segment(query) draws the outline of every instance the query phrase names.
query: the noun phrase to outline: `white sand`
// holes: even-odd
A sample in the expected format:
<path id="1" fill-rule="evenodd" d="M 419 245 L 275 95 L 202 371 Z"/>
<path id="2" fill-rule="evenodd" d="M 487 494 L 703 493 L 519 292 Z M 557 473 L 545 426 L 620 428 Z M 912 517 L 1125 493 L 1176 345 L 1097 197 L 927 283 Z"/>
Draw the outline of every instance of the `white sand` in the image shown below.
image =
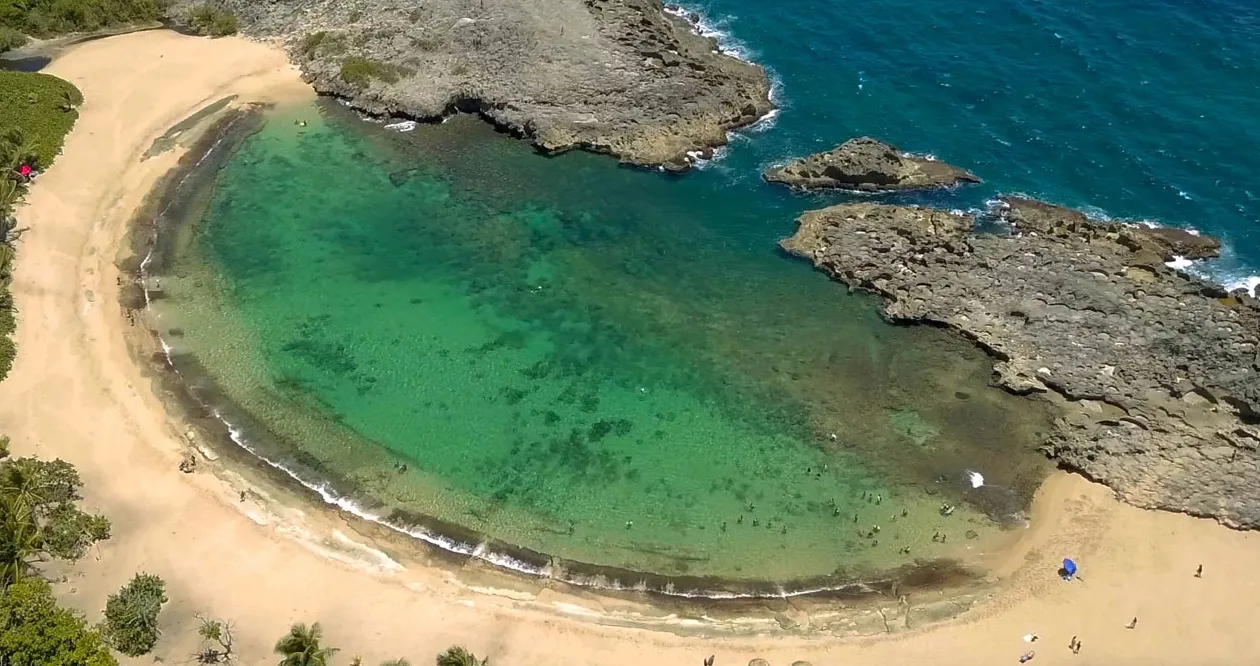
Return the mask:
<path id="1" fill-rule="evenodd" d="M 128 349 L 117 297 L 115 258 L 130 215 L 161 174 L 176 162 L 178 151 L 142 162 L 139 158 L 155 137 L 203 105 L 232 93 L 244 100 L 293 99 L 311 95 L 277 49 L 236 39 L 203 40 L 159 31 L 117 37 L 76 46 L 46 70 L 79 84 L 87 101 L 63 154 L 34 187 L 19 219 L 29 228 L 20 249 L 14 285 L 19 313 L 19 356 L 12 375 L 0 385 L 0 431 L 12 435 L 18 453 L 65 458 L 79 467 L 85 481 L 88 504 L 113 519 L 115 535 L 72 569 L 58 593 L 96 620 L 107 596 L 139 569 L 165 577 L 172 600 L 161 616 L 165 633 L 156 654 L 167 663 L 187 663 L 198 612 L 228 619 L 235 625 L 243 664 L 274 664 L 269 647 L 293 621 L 323 621 L 330 643 L 344 649 L 335 664 L 363 653 L 366 665 L 401 656 L 426 665 L 438 651 L 457 641 L 505 666 L 697 666 L 712 653 L 718 666 L 741 666 L 758 655 L 779 666 L 806 659 L 817 666 L 1014 664 L 1027 649 L 1037 652 L 1033 665 L 1260 664 L 1260 648 L 1250 640 L 1260 604 L 1260 534 L 1232 532 L 1209 521 L 1139 510 L 1117 503 L 1105 489 L 1066 475 L 1056 475 L 1039 498 L 1037 522 L 997 597 L 958 620 L 884 637 L 843 639 L 827 635 L 690 638 L 667 632 L 608 626 L 557 608 L 635 609 L 634 604 L 559 594 L 493 595 L 471 590 L 443 568 L 404 561 L 405 569 L 392 570 L 370 551 L 339 545 L 334 529 L 359 542 L 350 527 L 316 507 L 301 511 L 294 497 L 278 497 L 279 503 L 237 502 L 232 473 L 204 462 L 196 475 L 178 473 L 182 427 L 171 419 Z M 1076 556 L 1084 580 L 1065 584 L 1054 577 L 1058 561 Z M 1066 646 L 1075 634 L 1084 648 L 1074 657 Z M 1198 563 L 1206 566 L 1203 579 L 1192 577 Z M 1134 615 L 1140 618 L 1136 630 L 1123 628 Z M 1021 638 L 1030 632 L 1042 638 L 1031 645 Z"/>

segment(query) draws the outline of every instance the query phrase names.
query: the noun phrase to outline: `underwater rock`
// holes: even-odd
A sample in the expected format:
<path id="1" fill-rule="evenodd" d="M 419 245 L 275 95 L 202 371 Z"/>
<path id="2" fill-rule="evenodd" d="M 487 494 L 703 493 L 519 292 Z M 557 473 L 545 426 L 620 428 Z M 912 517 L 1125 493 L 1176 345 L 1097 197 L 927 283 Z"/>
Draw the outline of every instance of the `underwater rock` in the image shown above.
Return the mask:
<path id="1" fill-rule="evenodd" d="M 993 213 L 1009 226 L 1010 234 L 975 234 L 972 216 L 927 208 L 857 203 L 811 211 L 801 216 L 796 234 L 780 243 L 785 250 L 806 259 L 838 281 L 883 296 L 882 314 L 891 321 L 928 323 L 955 329 L 994 357 L 994 383 L 1010 392 L 1040 397 L 1059 407 L 1061 413 L 1042 448 L 1063 464 L 1112 487 L 1130 504 L 1213 517 L 1232 527 L 1260 528 L 1260 308 L 1254 298 L 1227 294 L 1221 287 L 1165 266 L 1163 258 L 1174 251 L 1191 251 L 1184 237 L 1133 226 L 1092 220 L 1080 212 L 1023 198 L 1004 197 Z M 1209 253 L 1213 241 L 1206 239 L 1192 247 Z"/>
<path id="2" fill-rule="evenodd" d="M 762 173 L 766 181 L 803 189 L 843 189 L 859 191 L 885 191 L 923 189 L 952 186 L 961 183 L 977 183 L 982 181 L 971 173 L 943 162 L 902 152 L 893 146 L 869 137 L 859 137 L 848 141 L 834 149 L 795 160 L 784 165 L 770 168 Z"/>
<path id="3" fill-rule="evenodd" d="M 727 144 L 727 131 L 754 123 L 773 109 L 766 71 L 723 52 L 713 38 L 702 36 L 686 18 L 666 12 L 661 0 L 291 0 L 218 0 L 215 7 L 236 13 L 243 32 L 253 37 L 285 38 L 292 58 L 318 92 L 335 95 L 371 114 L 435 120 L 459 111 L 472 112 L 553 154 L 578 147 L 617 156 L 624 162 L 683 170 L 714 147 Z M 174 17 L 186 16 L 200 0 L 176 0 L 169 14 Z"/>

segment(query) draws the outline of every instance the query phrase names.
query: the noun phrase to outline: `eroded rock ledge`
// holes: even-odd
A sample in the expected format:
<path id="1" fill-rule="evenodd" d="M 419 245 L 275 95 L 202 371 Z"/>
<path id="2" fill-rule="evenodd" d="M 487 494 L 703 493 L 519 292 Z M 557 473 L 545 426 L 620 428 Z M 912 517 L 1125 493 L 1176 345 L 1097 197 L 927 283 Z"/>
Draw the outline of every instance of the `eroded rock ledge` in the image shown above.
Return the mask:
<path id="1" fill-rule="evenodd" d="M 1010 225 L 1011 234 L 976 234 L 973 217 L 939 210 L 860 203 L 832 207 L 803 214 L 796 234 L 781 243 L 785 250 L 809 260 L 833 278 L 884 297 L 883 314 L 892 321 L 942 324 L 977 342 L 996 358 L 994 383 L 1014 393 L 1038 395 L 1064 408 L 1045 446 L 1048 454 L 1117 490 L 1130 503 L 1212 517 L 1234 527 L 1260 527 L 1260 303 L 1241 290 L 1228 295 L 1222 288 L 1164 266 L 1174 256 L 1214 256 L 1216 243 L 1187 233 L 1096 222 L 1078 212 L 1025 199 L 1005 198 L 996 213 Z"/>
<path id="2" fill-rule="evenodd" d="M 867 137 L 859 137 L 848 141 L 829 151 L 808 156 L 764 171 L 763 178 L 768 182 L 782 184 L 801 189 L 839 189 L 870 192 L 881 191 L 897 191 L 948 187 L 961 183 L 979 183 L 980 179 L 963 169 L 938 161 L 908 154 L 889 144 Z"/>
<path id="3" fill-rule="evenodd" d="M 661 0 L 218 0 L 217 4 L 235 12 L 248 35 L 285 38 L 293 58 L 317 90 L 342 97 L 365 112 L 435 119 L 459 110 L 472 111 L 554 153 L 578 147 L 611 154 L 628 163 L 686 169 L 695 155 L 705 155 L 727 142 L 726 131 L 752 123 L 773 109 L 765 70 L 720 52 L 715 40 L 698 35 L 689 19 L 666 13 Z"/>

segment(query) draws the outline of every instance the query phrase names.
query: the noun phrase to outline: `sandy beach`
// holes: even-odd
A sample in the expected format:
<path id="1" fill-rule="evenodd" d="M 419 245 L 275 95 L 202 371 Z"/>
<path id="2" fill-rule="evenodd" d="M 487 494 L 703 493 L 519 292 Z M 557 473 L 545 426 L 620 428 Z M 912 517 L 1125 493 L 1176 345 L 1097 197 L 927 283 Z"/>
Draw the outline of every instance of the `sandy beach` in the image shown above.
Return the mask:
<path id="1" fill-rule="evenodd" d="M 329 643 L 342 649 L 334 664 L 362 654 L 367 665 L 403 656 L 420 665 L 456 642 L 502 666 L 698 664 L 713 654 L 716 666 L 740 666 L 759 656 L 778 666 L 804 660 L 816 665 L 1007 664 L 1035 651 L 1034 664 L 1232 664 L 1260 662 L 1260 648 L 1250 643 L 1250 622 L 1260 609 L 1260 535 L 1226 529 L 1212 521 L 1136 509 L 1116 501 L 1106 488 L 1061 472 L 1051 477 L 1036 502 L 1034 524 L 1009 562 L 998 563 L 996 593 L 957 619 L 916 629 L 915 607 L 933 600 L 912 595 L 909 630 L 897 598 L 858 612 L 874 622 L 882 608 L 897 626 L 888 636 L 840 637 L 807 629 L 810 617 L 786 604 L 782 616 L 804 627 L 783 631 L 777 618 L 751 619 L 744 624 L 657 615 L 654 629 L 626 625 L 651 610 L 639 604 L 555 590 L 537 584 L 493 585 L 496 576 L 461 573 L 417 557 L 387 557 L 328 508 L 307 505 L 247 471 L 204 459 L 194 475 L 178 472 L 187 429 L 157 394 L 150 364 L 137 360 L 137 333 L 120 314 L 117 259 L 133 214 L 162 175 L 176 164 L 183 147 L 142 160 L 154 140 L 196 110 L 232 94 L 238 103 L 300 101 L 313 95 L 279 49 L 234 38 L 207 40 L 155 30 L 74 45 L 44 70 L 79 85 L 86 100 L 61 157 L 34 185 L 18 219 L 29 230 L 21 239 L 13 288 L 18 310 L 18 362 L 0 388 L 0 431 L 13 438 L 15 454 L 67 459 L 81 470 L 88 506 L 113 520 L 113 537 L 66 571 L 57 594 L 95 622 L 109 595 L 139 570 L 164 577 L 171 600 L 162 613 L 163 636 L 154 654 L 123 663 L 185 662 L 195 646 L 198 613 L 233 623 L 242 664 L 274 664 L 270 646 L 294 621 L 322 622 Z M 1081 564 L 1081 579 L 1065 584 L 1055 574 L 1060 559 L 1071 556 Z M 1079 655 L 1067 649 L 1074 635 L 1083 643 Z"/>

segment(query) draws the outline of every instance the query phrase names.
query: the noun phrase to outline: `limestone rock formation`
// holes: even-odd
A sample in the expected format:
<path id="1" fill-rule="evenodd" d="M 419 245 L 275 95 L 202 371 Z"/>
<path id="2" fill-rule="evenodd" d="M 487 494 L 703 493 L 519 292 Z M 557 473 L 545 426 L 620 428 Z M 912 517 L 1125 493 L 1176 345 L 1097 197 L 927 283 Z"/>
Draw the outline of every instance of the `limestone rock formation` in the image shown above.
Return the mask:
<path id="1" fill-rule="evenodd" d="M 945 163 L 904 153 L 889 144 L 867 137 L 859 137 L 848 141 L 832 150 L 792 161 L 785 165 L 767 169 L 762 175 L 766 181 L 804 189 L 844 189 L 858 191 L 890 191 L 947 187 L 962 183 L 979 183 L 980 179 L 964 170 Z"/>
<path id="2" fill-rule="evenodd" d="M 1235 527 L 1260 528 L 1260 303 L 1241 291 L 1231 293 L 1163 264 L 1171 254 L 1214 251 L 1215 244 L 1161 231 L 1093 221 L 1078 212 L 1026 199 L 1006 198 L 995 212 L 1009 224 L 1010 234 L 976 234 L 971 216 L 930 209 L 859 203 L 808 212 L 800 218 L 798 231 L 781 245 L 840 281 L 883 296 L 883 312 L 889 320 L 944 325 L 975 341 L 995 358 L 994 383 L 1012 392 L 1038 396 L 1060 405 L 1062 414 L 1044 446 L 1060 462 L 1108 485 L 1133 504 L 1209 516 Z"/>
<path id="3" fill-rule="evenodd" d="M 318 91 L 339 96 L 355 107 L 374 114 L 436 119 L 460 110 L 473 112 L 553 153 L 578 147 L 611 154 L 629 163 L 681 170 L 727 141 L 727 131 L 752 123 L 773 109 L 765 70 L 721 52 L 715 40 L 697 34 L 692 20 L 666 11 L 660 0 L 219 0 L 215 3 L 236 13 L 247 35 L 285 38 L 293 58 Z M 196 3 L 178 0 L 177 16 Z"/>

